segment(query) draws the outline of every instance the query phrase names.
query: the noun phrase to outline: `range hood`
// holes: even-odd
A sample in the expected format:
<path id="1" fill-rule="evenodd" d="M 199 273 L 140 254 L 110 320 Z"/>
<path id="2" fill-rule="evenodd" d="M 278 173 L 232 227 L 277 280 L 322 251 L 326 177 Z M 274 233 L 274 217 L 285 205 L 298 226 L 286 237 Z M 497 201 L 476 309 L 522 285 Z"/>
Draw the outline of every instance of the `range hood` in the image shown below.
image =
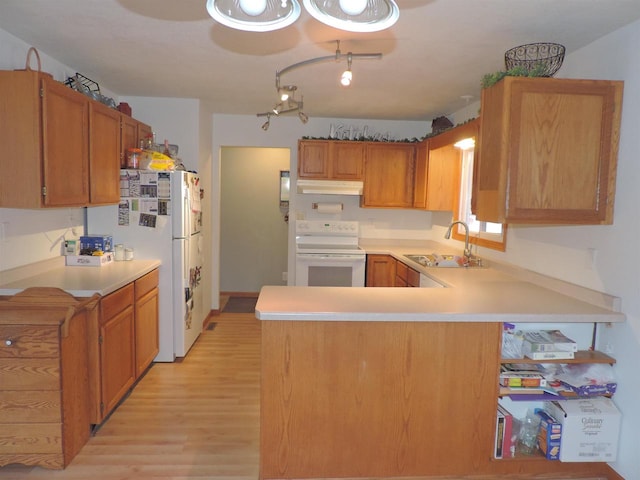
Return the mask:
<path id="1" fill-rule="evenodd" d="M 297 192 L 301 194 L 319 194 L 342 195 L 362 195 L 363 191 L 363 181 L 346 181 L 297 179 Z"/>

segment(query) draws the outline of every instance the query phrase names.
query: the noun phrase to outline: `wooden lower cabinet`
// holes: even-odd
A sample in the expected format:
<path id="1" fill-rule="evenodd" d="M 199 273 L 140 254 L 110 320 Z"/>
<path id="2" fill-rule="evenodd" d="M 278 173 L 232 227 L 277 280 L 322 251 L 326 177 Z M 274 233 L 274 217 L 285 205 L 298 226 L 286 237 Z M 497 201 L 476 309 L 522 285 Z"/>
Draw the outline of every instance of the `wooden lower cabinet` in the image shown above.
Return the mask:
<path id="1" fill-rule="evenodd" d="M 66 467 L 90 438 L 90 416 L 87 350 L 87 329 L 90 312 L 96 309 L 97 297 L 81 303 L 58 289 L 29 289 L 10 300 L 0 301 L 0 466 L 16 463 L 59 469 Z"/>
<path id="2" fill-rule="evenodd" d="M 158 352 L 158 270 L 156 269 L 101 299 L 99 313 L 90 321 L 89 334 L 89 363 L 91 371 L 90 391 L 91 403 L 91 424 L 100 425 L 116 407 L 152 362 Z"/>
<path id="3" fill-rule="evenodd" d="M 396 261 L 392 256 L 384 254 L 367 254 L 366 273 L 366 287 L 391 287 L 396 286 Z"/>
<path id="4" fill-rule="evenodd" d="M 387 254 L 372 254 L 367 255 L 366 276 L 366 287 L 420 287 L 420 273 L 402 262 Z"/>
<path id="5" fill-rule="evenodd" d="M 260 479 L 331 478 L 445 477 L 522 478 L 592 477 L 621 478 L 605 463 L 566 463 L 538 458 L 493 460 L 502 327 L 500 322 L 469 322 L 293 321 L 285 319 L 262 322 Z"/>
<path id="6" fill-rule="evenodd" d="M 99 405 L 101 421 L 114 408 L 133 384 L 136 378 L 135 371 L 135 334 L 134 311 L 134 285 L 132 283 L 101 299 L 101 317 L 99 321 L 99 335 L 98 340 L 100 363 L 100 401 Z"/>
<path id="7" fill-rule="evenodd" d="M 159 293 L 158 285 L 159 279 L 159 273 L 157 269 L 135 281 L 134 287 L 135 293 L 135 374 L 137 379 L 148 367 L 159 352 L 159 328 L 158 324 L 159 312 L 159 303 L 158 299 Z"/>

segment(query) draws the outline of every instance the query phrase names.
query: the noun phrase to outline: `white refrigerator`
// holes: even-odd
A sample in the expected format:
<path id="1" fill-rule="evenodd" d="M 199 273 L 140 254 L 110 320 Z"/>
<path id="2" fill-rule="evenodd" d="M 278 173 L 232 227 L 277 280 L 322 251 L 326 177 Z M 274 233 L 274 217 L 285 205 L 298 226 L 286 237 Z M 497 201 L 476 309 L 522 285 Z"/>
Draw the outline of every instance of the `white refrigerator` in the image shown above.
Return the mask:
<path id="1" fill-rule="evenodd" d="M 87 207 L 87 234 L 112 234 L 114 244 L 123 244 L 127 248 L 133 248 L 135 259 L 161 259 L 159 282 L 159 352 L 154 361 L 171 363 L 177 357 L 184 357 L 201 332 L 205 314 L 201 283 L 203 263 L 203 249 L 201 233 L 202 222 L 200 181 L 197 174 L 182 171 L 160 172 L 141 170 L 120 170 L 121 200 L 119 206 Z"/>

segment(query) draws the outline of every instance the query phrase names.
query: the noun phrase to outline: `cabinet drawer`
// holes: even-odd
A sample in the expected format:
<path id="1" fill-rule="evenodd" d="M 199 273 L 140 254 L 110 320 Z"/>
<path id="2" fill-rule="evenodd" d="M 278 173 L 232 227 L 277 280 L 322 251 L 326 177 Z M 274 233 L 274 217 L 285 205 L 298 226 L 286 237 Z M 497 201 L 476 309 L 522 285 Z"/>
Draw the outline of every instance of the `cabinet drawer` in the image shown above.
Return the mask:
<path id="1" fill-rule="evenodd" d="M 0 424 L 23 423 L 57 423 L 61 422 L 61 408 L 60 393 L 57 391 L 0 391 L 0 420 Z M 6 427 L 0 426 L 0 430 Z"/>
<path id="2" fill-rule="evenodd" d="M 53 326 L 49 327 L 40 325 L 35 326 L 29 325 L 5 325 L 0 327 L 0 358 L 55 358 L 59 356 L 59 330 L 57 326 Z"/>
<path id="3" fill-rule="evenodd" d="M 134 285 L 133 282 L 104 297 L 101 301 L 101 324 L 112 318 L 124 310 L 129 306 L 132 306 L 134 302 Z"/>
<path id="4" fill-rule="evenodd" d="M 62 451 L 62 447 L 61 424 L 56 423 L 48 424 L 14 424 L 11 429 L 0 429 L 0 454 L 27 454 L 50 453 L 58 453 Z"/>
<path id="5" fill-rule="evenodd" d="M 60 390 L 60 367 L 58 359 L 4 359 L 0 364 L 0 384 L 3 390 Z"/>
<path id="6" fill-rule="evenodd" d="M 135 299 L 138 300 L 153 289 L 158 286 L 159 280 L 159 270 L 155 269 L 142 277 L 135 281 Z"/>

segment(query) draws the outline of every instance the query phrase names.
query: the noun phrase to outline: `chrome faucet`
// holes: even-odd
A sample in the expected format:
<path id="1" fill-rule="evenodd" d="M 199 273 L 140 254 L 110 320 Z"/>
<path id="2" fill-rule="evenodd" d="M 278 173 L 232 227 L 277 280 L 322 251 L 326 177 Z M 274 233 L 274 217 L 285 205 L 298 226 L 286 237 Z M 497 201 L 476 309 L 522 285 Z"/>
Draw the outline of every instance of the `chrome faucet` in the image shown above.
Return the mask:
<path id="1" fill-rule="evenodd" d="M 464 253 L 465 261 L 468 262 L 471 257 L 471 250 L 469 244 L 469 227 L 465 222 L 461 221 L 455 221 L 450 224 L 444 238 L 446 239 L 450 239 L 452 230 L 455 224 L 459 224 L 463 226 L 465 230 L 465 242 Z"/>

